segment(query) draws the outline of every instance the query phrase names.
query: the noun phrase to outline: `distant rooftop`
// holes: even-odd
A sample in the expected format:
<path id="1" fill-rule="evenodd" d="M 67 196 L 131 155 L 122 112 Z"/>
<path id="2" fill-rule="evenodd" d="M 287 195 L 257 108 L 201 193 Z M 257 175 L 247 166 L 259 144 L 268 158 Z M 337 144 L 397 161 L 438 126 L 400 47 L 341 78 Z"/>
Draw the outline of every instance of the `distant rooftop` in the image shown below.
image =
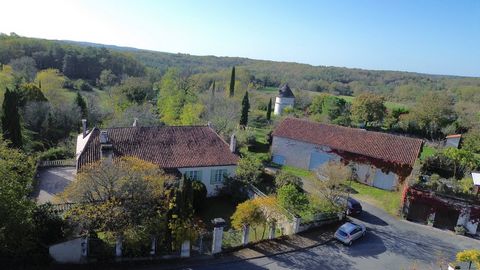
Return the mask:
<path id="1" fill-rule="evenodd" d="M 279 97 L 288 98 L 293 98 L 295 97 L 292 91 L 288 85 L 287 83 L 280 88 L 279 89 Z"/>

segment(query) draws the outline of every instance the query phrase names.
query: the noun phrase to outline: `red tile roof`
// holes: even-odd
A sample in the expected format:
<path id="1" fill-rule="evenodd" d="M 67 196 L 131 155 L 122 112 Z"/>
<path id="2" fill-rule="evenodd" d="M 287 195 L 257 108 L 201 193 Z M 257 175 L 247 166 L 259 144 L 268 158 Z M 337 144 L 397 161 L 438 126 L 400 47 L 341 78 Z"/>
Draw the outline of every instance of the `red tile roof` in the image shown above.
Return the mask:
<path id="1" fill-rule="evenodd" d="M 351 128 L 333 125 L 322 124 L 305 120 L 291 118 L 287 118 L 280 123 L 273 133 L 273 136 L 277 136 L 319 145 L 327 146 L 334 149 L 361 155 L 385 161 L 413 166 L 420 152 L 423 140 L 400 136 L 377 132 L 368 131 L 361 129 Z"/>
<path id="2" fill-rule="evenodd" d="M 125 156 L 134 156 L 147 161 L 157 164 L 162 168 L 167 169 L 175 168 L 192 167 L 220 166 L 225 165 L 235 165 L 238 161 L 238 157 L 234 154 L 230 152 L 229 145 L 222 139 L 210 128 L 206 126 L 159 126 L 157 127 L 137 127 L 115 128 L 106 129 L 108 135 L 109 143 L 112 144 L 114 157 Z M 85 164 L 94 162 L 100 160 L 101 155 L 100 136 L 100 130 L 95 128 L 78 160 L 78 170 Z"/>

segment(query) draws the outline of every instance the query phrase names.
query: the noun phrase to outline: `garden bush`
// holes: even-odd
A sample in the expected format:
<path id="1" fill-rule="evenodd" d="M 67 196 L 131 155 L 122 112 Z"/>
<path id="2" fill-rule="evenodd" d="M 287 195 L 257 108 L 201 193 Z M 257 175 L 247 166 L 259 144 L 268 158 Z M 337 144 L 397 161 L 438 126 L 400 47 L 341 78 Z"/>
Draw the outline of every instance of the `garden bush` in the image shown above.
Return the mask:
<path id="1" fill-rule="evenodd" d="M 124 232 L 123 253 L 124 257 L 144 257 L 150 255 L 151 243 L 151 237 L 146 231 L 138 227 L 136 228 L 129 229 Z"/>
<path id="2" fill-rule="evenodd" d="M 277 188 L 277 189 L 289 184 L 293 184 L 295 186 L 300 190 L 302 190 L 303 183 L 301 178 L 292 174 L 293 173 L 283 171 L 279 171 L 276 176 L 275 179 L 275 184 Z"/>
<path id="3" fill-rule="evenodd" d="M 69 159 L 74 157 L 74 153 L 67 148 L 65 147 L 56 147 L 46 150 L 48 151 L 43 152 L 39 155 L 39 159 L 42 160 L 54 160 Z"/>

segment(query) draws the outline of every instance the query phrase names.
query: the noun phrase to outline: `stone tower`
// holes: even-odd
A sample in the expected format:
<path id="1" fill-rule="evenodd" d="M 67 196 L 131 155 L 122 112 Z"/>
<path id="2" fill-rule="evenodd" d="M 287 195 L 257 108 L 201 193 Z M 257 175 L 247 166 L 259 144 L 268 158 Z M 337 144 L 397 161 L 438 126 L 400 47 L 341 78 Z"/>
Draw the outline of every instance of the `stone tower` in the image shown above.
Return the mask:
<path id="1" fill-rule="evenodd" d="M 274 109 L 274 115 L 281 115 L 281 114 L 286 107 L 293 107 L 294 105 L 294 101 L 295 97 L 288 84 L 286 84 L 279 88 L 279 93 L 277 97 L 276 97 Z"/>

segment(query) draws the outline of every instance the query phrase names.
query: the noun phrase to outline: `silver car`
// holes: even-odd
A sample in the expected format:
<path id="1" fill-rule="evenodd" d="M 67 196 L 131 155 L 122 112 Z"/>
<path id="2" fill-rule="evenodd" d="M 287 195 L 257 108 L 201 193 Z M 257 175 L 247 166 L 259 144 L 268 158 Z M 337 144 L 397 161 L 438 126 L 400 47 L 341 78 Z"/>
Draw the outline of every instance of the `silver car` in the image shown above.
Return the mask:
<path id="1" fill-rule="evenodd" d="M 366 231 L 366 227 L 362 224 L 358 224 L 350 222 L 346 222 L 348 223 L 343 224 L 335 233 L 334 237 L 343 243 L 350 246 L 351 245 L 353 241 L 365 235 Z"/>

